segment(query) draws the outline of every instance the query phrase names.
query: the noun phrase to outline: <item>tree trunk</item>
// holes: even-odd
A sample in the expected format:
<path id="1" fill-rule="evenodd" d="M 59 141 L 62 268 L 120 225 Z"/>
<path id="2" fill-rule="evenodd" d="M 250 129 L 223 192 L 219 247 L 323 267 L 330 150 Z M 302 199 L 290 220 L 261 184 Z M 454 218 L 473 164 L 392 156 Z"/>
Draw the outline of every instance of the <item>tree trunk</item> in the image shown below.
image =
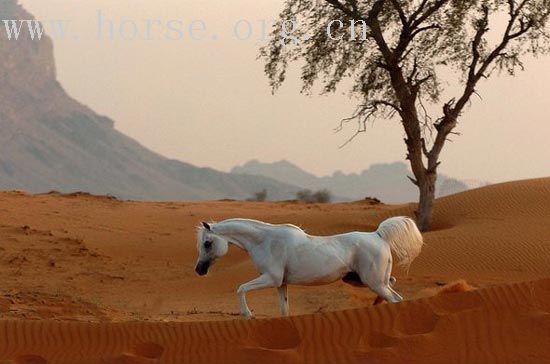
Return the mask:
<path id="1" fill-rule="evenodd" d="M 439 155 L 445 142 L 445 138 L 456 123 L 456 117 L 448 111 L 444 120 L 446 129 L 438 130 L 437 139 L 432 150 L 428 151 L 424 140 L 422 136 L 422 130 L 417 108 L 418 88 L 412 86 L 408 83 L 403 75 L 403 70 L 395 60 L 391 57 L 387 61 L 390 66 L 388 69 L 393 88 L 399 101 L 399 112 L 406 135 L 405 142 L 407 146 L 407 159 L 410 161 L 411 169 L 416 178 L 411 181 L 419 187 L 420 195 L 418 209 L 416 212 L 417 224 L 421 231 L 430 231 L 431 225 L 433 204 L 435 197 L 435 186 L 437 178 L 437 171 Z M 424 164 L 424 158 L 427 158 L 427 165 Z"/>
<path id="2" fill-rule="evenodd" d="M 426 171 L 423 177 L 418 179 L 418 186 L 420 194 L 418 208 L 416 212 L 417 218 L 417 223 L 420 230 L 424 232 L 431 230 L 432 216 L 433 204 L 435 197 L 435 187 L 438 173 Z"/>

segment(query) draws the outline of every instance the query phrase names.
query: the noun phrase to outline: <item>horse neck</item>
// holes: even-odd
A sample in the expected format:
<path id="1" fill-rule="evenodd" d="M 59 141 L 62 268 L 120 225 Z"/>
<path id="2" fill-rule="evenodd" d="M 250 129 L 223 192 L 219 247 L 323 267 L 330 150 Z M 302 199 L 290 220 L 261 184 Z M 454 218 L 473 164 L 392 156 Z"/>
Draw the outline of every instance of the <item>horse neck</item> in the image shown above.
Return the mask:
<path id="1" fill-rule="evenodd" d="M 233 219 L 231 220 L 226 220 L 216 223 L 213 228 L 215 234 L 223 236 L 227 240 L 248 251 L 255 245 L 261 243 L 264 230 L 261 225 L 250 221 Z"/>

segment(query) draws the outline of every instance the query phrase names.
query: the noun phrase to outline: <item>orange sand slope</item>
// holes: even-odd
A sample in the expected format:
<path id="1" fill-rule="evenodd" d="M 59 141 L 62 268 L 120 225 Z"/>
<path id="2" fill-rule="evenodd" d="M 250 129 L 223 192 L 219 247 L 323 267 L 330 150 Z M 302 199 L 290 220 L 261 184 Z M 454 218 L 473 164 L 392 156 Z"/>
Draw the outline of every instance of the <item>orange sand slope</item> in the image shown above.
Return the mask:
<path id="1" fill-rule="evenodd" d="M 196 258 L 195 225 L 202 220 L 247 217 L 277 223 L 294 223 L 319 236 L 354 230 L 371 231 L 386 217 L 412 214 L 414 205 L 374 205 L 366 201 L 340 204 L 310 205 L 293 202 L 257 203 L 234 201 L 193 202 L 131 202 L 83 194 L 61 195 L 57 193 L 30 195 L 23 192 L 0 192 L 0 318 L 0 362 L 21 363 L 102 363 L 260 362 L 402 362 L 542 362 L 550 360 L 546 343 L 550 340 L 548 313 L 550 294 L 550 246 L 550 178 L 494 185 L 437 200 L 435 210 L 434 231 L 424 235 L 427 245 L 407 276 L 395 271 L 398 280 L 396 288 L 409 301 L 398 305 L 370 306 L 374 295 L 366 288 L 352 287 L 339 282 L 323 287 L 290 287 L 291 312 L 297 317 L 278 319 L 278 310 L 275 289 L 249 293 L 249 304 L 260 320 L 248 323 L 239 319 L 235 289 L 257 275 L 247 255 L 234 248 L 214 266 L 207 277 L 197 277 L 193 270 Z M 432 297 L 438 286 L 462 278 L 481 290 Z"/>
<path id="2" fill-rule="evenodd" d="M 285 318 L 245 321 L 224 321 L 197 323 L 126 323 L 96 324 L 44 321 L 0 321 L 1 357 L 14 359 L 10 363 L 117 363 L 391 363 L 419 362 L 424 363 L 550 363 L 550 347 L 548 343 L 550 331 L 550 279 L 535 282 L 506 285 L 475 291 L 445 295 L 397 304 Z"/>

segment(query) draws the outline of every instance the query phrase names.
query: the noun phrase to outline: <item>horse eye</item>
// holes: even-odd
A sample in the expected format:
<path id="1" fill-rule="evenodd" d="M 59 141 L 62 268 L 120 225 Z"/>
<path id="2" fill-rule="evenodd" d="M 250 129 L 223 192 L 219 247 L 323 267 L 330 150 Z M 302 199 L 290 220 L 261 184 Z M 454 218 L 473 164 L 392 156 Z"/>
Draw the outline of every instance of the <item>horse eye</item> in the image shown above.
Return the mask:
<path id="1" fill-rule="evenodd" d="M 207 241 L 204 243 L 204 247 L 207 249 L 210 249 L 212 246 L 213 242 L 211 241 Z"/>

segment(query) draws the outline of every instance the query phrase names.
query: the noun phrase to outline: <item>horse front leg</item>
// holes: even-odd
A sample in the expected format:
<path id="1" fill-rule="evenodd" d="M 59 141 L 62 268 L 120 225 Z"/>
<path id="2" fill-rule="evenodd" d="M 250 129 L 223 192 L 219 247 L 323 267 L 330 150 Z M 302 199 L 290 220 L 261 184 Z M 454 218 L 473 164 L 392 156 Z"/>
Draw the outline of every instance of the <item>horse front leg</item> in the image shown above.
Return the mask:
<path id="1" fill-rule="evenodd" d="M 287 286 L 288 285 L 284 284 L 283 285 L 277 288 L 279 297 L 280 311 L 282 316 L 289 316 L 289 312 L 288 291 Z"/>
<path id="2" fill-rule="evenodd" d="M 273 287 L 277 286 L 276 282 L 272 279 L 270 275 L 264 273 L 262 275 L 255 279 L 243 284 L 238 288 L 237 293 L 239 297 L 241 315 L 248 319 L 253 318 L 253 315 L 248 306 L 246 300 L 246 294 L 248 291 L 265 288 Z"/>

